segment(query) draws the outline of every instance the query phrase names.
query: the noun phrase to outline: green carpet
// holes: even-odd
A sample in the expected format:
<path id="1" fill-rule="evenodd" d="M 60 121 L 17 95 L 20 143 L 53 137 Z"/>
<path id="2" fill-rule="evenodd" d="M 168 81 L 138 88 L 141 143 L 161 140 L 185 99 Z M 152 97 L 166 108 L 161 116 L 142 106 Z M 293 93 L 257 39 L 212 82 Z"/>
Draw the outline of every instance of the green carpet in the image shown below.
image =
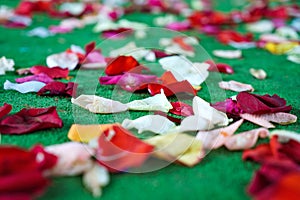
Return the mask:
<path id="1" fill-rule="evenodd" d="M 211 152 L 205 157 L 203 161 L 193 168 L 189 168 L 173 164 L 158 171 L 142 174 L 121 174 L 111 175 L 111 183 L 103 189 L 102 200 L 124 199 L 243 199 L 250 199 L 246 193 L 246 188 L 254 172 L 259 167 L 255 163 L 243 162 L 241 158 L 242 152 L 231 152 L 222 148 Z M 293 107 L 292 113 L 300 117 L 300 94 L 299 65 L 287 61 L 285 56 L 276 56 L 260 49 L 243 50 L 243 59 L 227 60 L 213 57 L 215 62 L 224 62 L 232 65 L 235 71 L 234 75 L 222 75 L 223 81 L 234 80 L 252 84 L 257 94 L 277 94 L 287 100 Z M 72 44 L 83 46 L 92 41 L 101 42 L 99 35 L 92 32 L 92 26 L 88 26 L 82 29 L 77 29 L 70 33 L 57 35 L 43 39 L 26 36 L 26 33 L 34 27 L 58 24 L 60 20 L 51 18 L 42 14 L 36 14 L 33 20 L 33 25 L 25 29 L 7 29 L 0 26 L 0 55 L 15 59 L 16 69 L 30 67 L 34 65 L 45 65 L 46 56 L 50 54 L 63 51 Z M 14 113 L 25 107 L 42 107 L 57 106 L 58 113 L 64 123 L 63 128 L 40 131 L 25 135 L 1 135 L 1 144 L 11 144 L 28 148 L 37 143 L 49 145 L 68 141 L 67 134 L 70 127 L 74 122 L 70 98 L 37 96 L 36 94 L 23 94 L 13 91 L 5 91 L 2 86 L 6 79 L 12 81 L 19 76 L 13 72 L 9 72 L 5 75 L 0 77 L 0 96 L 1 106 L 4 102 L 12 104 Z M 54 178 L 46 193 L 39 199 L 94 199 L 90 193 L 83 188 L 81 177 Z M 201 45 L 210 53 L 215 49 L 230 49 L 230 47 L 222 45 L 213 38 L 194 32 L 188 32 L 187 34 L 199 37 Z M 154 17 L 148 14 L 132 13 L 125 18 L 151 24 Z M 249 73 L 249 68 L 264 68 L 268 75 L 267 80 L 256 80 Z M 111 93 L 111 86 L 97 87 L 96 94 L 100 94 L 108 98 Z M 115 118 L 111 115 L 96 115 L 99 123 L 112 123 Z M 277 126 L 278 129 L 285 129 L 300 132 L 300 121 L 290 126 Z M 204 84 L 198 95 L 210 102 L 208 87 Z M 247 122 L 242 125 L 239 131 L 249 130 L 258 127 Z M 144 112 L 129 112 L 132 118 L 144 115 Z M 147 96 L 142 94 L 133 94 L 130 99 L 139 99 Z M 0 3 L 15 6 L 17 1 L 2 1 Z M 91 74 L 103 72 L 97 71 L 86 71 L 87 77 Z M 226 91 L 225 96 L 229 97 L 237 93 Z M 74 77 L 71 81 L 75 81 L 77 71 L 73 71 L 70 75 Z M 213 72 L 209 80 L 213 78 Z M 268 140 L 260 140 L 261 143 Z M 242 26 L 238 29 L 243 30 Z"/>

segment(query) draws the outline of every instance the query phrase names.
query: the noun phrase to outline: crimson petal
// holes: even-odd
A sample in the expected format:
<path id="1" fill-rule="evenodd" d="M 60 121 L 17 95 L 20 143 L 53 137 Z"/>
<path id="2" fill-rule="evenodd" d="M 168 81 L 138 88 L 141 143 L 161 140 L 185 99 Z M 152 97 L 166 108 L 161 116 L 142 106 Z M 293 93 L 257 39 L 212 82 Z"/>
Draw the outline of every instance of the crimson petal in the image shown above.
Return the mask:
<path id="1" fill-rule="evenodd" d="M 5 104 L 1 107 L 0 108 L 0 119 L 6 115 L 12 110 L 12 106 L 10 104 L 4 103 Z"/>
<path id="2" fill-rule="evenodd" d="M 214 72 L 218 72 L 228 74 L 233 74 L 234 72 L 233 68 L 229 65 L 224 63 L 217 63 L 215 64 L 212 60 L 209 60 L 205 62 L 211 66 L 208 69 L 208 71 Z"/>
<path id="3" fill-rule="evenodd" d="M 190 116 L 194 114 L 193 111 L 193 110 L 192 106 L 189 105 L 185 103 L 181 102 L 171 102 L 171 104 L 173 108 L 170 110 L 169 111 L 170 113 L 181 116 Z"/>
<path id="4" fill-rule="evenodd" d="M 55 81 L 49 83 L 39 90 L 37 94 L 40 95 L 53 95 L 58 96 L 72 96 L 74 90 L 75 92 L 77 85 L 77 84 L 73 82 L 64 83 L 62 82 Z"/>
<path id="5" fill-rule="evenodd" d="M 197 95 L 197 89 L 196 91 L 188 81 L 184 80 L 185 81 L 182 81 L 166 85 L 161 84 L 157 83 L 152 83 L 148 84 L 148 89 L 149 93 L 153 96 L 161 93 L 161 89 L 162 91 L 163 89 L 166 96 L 171 96 L 180 93 L 187 93 L 192 95 L 195 96 Z"/>
<path id="6" fill-rule="evenodd" d="M 59 67 L 47 68 L 49 67 L 41 66 L 34 66 L 30 68 L 30 72 L 35 75 L 43 73 L 47 75 L 51 78 L 66 78 L 68 76 L 69 72 L 69 70 L 67 69 L 63 69 Z"/>
<path id="7" fill-rule="evenodd" d="M 276 94 L 272 96 L 268 95 L 264 95 L 262 96 L 246 92 L 242 92 L 237 95 L 237 103 L 238 107 L 242 109 L 244 112 L 252 114 L 262 114 L 280 112 L 287 112 L 291 111 L 292 107 L 290 106 L 286 106 L 286 101 L 282 98 L 281 98 L 277 95 Z"/>
<path id="8" fill-rule="evenodd" d="M 23 134 L 28 133 L 39 130 L 50 128 L 60 128 L 64 125 L 62 121 L 58 115 L 56 109 L 56 107 L 50 107 L 48 108 L 39 108 L 23 109 L 17 113 L 6 117 L 0 122 L 0 132 L 3 134 Z"/>

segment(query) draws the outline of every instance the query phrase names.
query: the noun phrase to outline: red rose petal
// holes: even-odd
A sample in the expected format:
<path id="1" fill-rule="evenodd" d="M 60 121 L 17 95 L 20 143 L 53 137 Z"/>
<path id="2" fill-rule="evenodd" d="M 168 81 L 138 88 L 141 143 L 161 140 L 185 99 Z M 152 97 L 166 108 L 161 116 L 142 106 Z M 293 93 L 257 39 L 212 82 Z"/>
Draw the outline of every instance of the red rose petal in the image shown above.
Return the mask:
<path id="1" fill-rule="evenodd" d="M 78 84 L 71 82 L 65 83 L 56 81 L 49 83 L 40 89 L 37 94 L 39 95 L 64 96 L 72 96 L 74 90 L 75 92 L 77 85 Z"/>
<path id="2" fill-rule="evenodd" d="M 98 141 L 99 147 L 98 151 L 97 156 L 99 163 L 107 167 L 111 173 L 112 172 L 124 171 L 131 167 L 137 167 L 141 165 L 148 157 L 154 148 L 153 146 L 148 144 L 137 138 L 127 130 L 117 125 L 112 127 L 113 128 L 107 130 L 99 137 Z"/>
<path id="3" fill-rule="evenodd" d="M 286 106 L 286 101 L 282 98 L 281 98 L 277 95 L 276 94 L 272 96 L 268 95 L 264 95 L 262 96 L 253 94 L 246 92 L 242 92 L 237 95 L 237 101 L 238 107 L 242 109 L 244 112 L 252 114 L 262 114 L 280 112 L 288 112 L 293 108 L 290 106 Z"/>
<path id="4" fill-rule="evenodd" d="M 194 114 L 193 111 L 193 110 L 192 106 L 189 105 L 185 103 L 181 102 L 171 102 L 171 105 L 174 107 L 170 110 L 169 111 L 170 113 L 181 116 L 190 116 Z"/>
<path id="5" fill-rule="evenodd" d="M 173 72 L 167 71 L 161 76 L 160 80 L 161 78 L 162 83 L 166 85 L 169 84 L 175 83 L 178 82 L 175 77 L 172 73 Z"/>
<path id="6" fill-rule="evenodd" d="M 4 103 L 4 105 L 0 107 L 0 119 L 6 115 L 12 110 L 12 106 L 10 104 Z"/>
<path id="7" fill-rule="evenodd" d="M 139 64 L 137 60 L 134 57 L 130 56 L 120 56 L 113 60 L 112 60 L 110 64 L 106 67 L 105 72 L 106 74 L 110 76 L 123 74 L 124 72 L 128 72 L 139 66 Z"/>
<path id="8" fill-rule="evenodd" d="M 0 122 L 0 132 L 3 134 L 23 134 L 39 130 L 50 128 L 61 128 L 63 124 L 62 120 L 60 118 L 57 113 L 56 108 L 57 107 L 50 107 L 48 108 L 39 108 L 23 109 L 17 113 L 6 117 L 2 120 Z"/>
<path id="9" fill-rule="evenodd" d="M 227 64 L 223 63 L 217 63 L 215 64 L 212 60 L 209 60 L 205 62 L 211 66 L 209 67 L 208 71 L 214 72 L 218 72 L 228 74 L 233 74 L 234 72 L 233 68 Z"/>
<path id="10" fill-rule="evenodd" d="M 47 75 L 52 78 L 66 78 L 68 76 L 69 72 L 69 70 L 67 69 L 63 69 L 59 67 L 47 68 L 49 67 L 41 66 L 34 66 L 30 68 L 30 72 L 33 74 L 37 75 L 38 74 L 43 73 Z"/>

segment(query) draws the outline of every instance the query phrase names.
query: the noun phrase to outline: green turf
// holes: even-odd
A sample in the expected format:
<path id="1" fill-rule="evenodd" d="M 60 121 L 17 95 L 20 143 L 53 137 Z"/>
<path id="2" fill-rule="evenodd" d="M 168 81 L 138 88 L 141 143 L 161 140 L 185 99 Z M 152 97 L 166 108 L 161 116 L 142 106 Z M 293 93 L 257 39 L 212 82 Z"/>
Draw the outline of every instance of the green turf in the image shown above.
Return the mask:
<path id="1" fill-rule="evenodd" d="M 188 168 L 174 164 L 154 172 L 142 174 L 120 174 L 112 175 L 110 184 L 104 188 L 102 200 L 124 199 L 249 199 L 245 191 L 254 171 L 258 168 L 257 164 L 242 161 L 241 156 L 242 152 L 231 152 L 222 148 L 211 152 L 205 157 L 203 161 L 193 168 Z M 292 114 L 300 115 L 299 89 L 300 83 L 299 78 L 300 70 L 299 65 L 287 61 L 285 56 L 276 56 L 259 49 L 243 50 L 243 59 L 227 60 L 213 57 L 215 62 L 225 62 L 233 66 L 236 74 L 230 75 L 222 75 L 223 80 L 234 80 L 252 84 L 257 94 L 277 94 L 286 99 L 293 107 Z M 0 56 L 4 55 L 15 60 L 17 68 L 31 67 L 32 65 L 45 64 L 45 57 L 52 53 L 63 51 L 72 44 L 83 45 L 92 41 L 102 42 L 98 34 L 92 33 L 92 26 L 75 30 L 71 33 L 58 35 L 44 39 L 26 37 L 27 31 L 38 26 L 46 26 L 59 23 L 59 19 L 51 19 L 45 15 L 35 15 L 33 25 L 25 29 L 7 29 L 0 26 Z M 58 112 L 64 123 L 63 128 L 40 131 L 25 135 L 2 135 L 1 144 L 12 144 L 28 148 L 37 143 L 49 145 L 68 141 L 67 133 L 74 120 L 79 120 L 83 123 L 91 123 L 88 112 L 79 108 L 73 109 L 70 98 L 56 97 L 42 97 L 35 94 L 20 94 L 14 91 L 3 91 L 3 84 L 6 79 L 12 81 L 19 76 L 13 72 L 9 72 L 4 76 L 0 76 L 0 102 L 12 103 L 14 113 L 25 107 L 42 107 L 57 106 Z M 55 178 L 45 194 L 39 199 L 94 199 L 90 193 L 83 188 L 80 175 L 77 177 Z M 214 38 L 202 35 L 195 32 L 189 32 L 189 34 L 201 38 L 201 45 L 210 53 L 215 49 L 230 49 L 230 47 L 218 43 Z M 111 123 L 127 116 L 134 118 L 147 114 L 147 112 L 130 112 L 114 115 L 98 115 L 93 119 L 100 123 Z M 96 94 L 108 97 L 112 95 L 124 97 L 130 93 L 112 90 L 111 86 L 97 86 Z M 256 80 L 249 73 L 249 68 L 265 68 L 268 75 L 267 80 Z M 197 94 L 208 101 L 220 98 L 222 94 L 211 92 L 207 86 L 203 84 L 203 89 Z M 138 13 L 133 13 L 126 18 L 147 23 L 152 23 L 152 16 Z M 80 71 L 80 77 L 86 81 L 103 71 L 97 70 L 95 71 Z M 277 128 L 300 132 L 300 122 L 287 126 L 277 126 Z M 258 127 L 249 123 L 244 123 L 239 131 L 249 130 Z M 148 96 L 144 94 L 133 94 L 130 99 L 139 99 Z M 17 1 L 0 1 L 3 4 L 14 6 Z M 210 83 L 217 75 L 212 73 L 206 83 Z M 236 95 L 235 91 L 223 93 L 228 97 Z M 70 74 L 75 77 L 70 81 L 75 81 L 78 71 L 74 71 Z M 73 116 L 77 111 L 83 116 L 78 119 L 77 115 Z M 128 40 L 118 41 L 125 44 Z M 108 50 L 112 48 L 113 46 L 107 46 Z"/>

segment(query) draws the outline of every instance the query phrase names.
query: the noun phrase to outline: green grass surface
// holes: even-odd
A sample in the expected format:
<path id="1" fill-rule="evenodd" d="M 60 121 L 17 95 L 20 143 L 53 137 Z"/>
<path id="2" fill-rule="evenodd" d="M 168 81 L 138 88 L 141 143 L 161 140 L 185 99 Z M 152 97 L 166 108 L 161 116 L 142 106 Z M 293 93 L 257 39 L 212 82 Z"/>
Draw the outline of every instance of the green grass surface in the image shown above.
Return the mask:
<path id="1" fill-rule="evenodd" d="M 189 168 L 173 164 L 154 172 L 142 174 L 120 174 L 112 175 L 110 184 L 103 189 L 102 200 L 125 199 L 248 199 L 245 189 L 258 165 L 248 162 L 243 162 L 241 158 L 242 152 L 231 152 L 222 148 L 211 152 L 195 167 Z M 300 83 L 299 79 L 300 71 L 300 66 L 287 61 L 285 56 L 276 56 L 259 49 L 243 50 L 243 59 L 227 60 L 213 57 L 215 62 L 225 62 L 233 66 L 235 73 L 231 75 L 222 75 L 223 81 L 234 80 L 252 84 L 257 94 L 277 94 L 286 99 L 293 107 L 292 114 L 300 115 L 299 89 Z M 34 24 L 26 29 L 7 29 L 0 26 L 0 55 L 15 59 L 17 69 L 45 63 L 46 56 L 50 54 L 63 51 L 72 44 L 83 46 L 87 43 L 93 41 L 101 42 L 99 35 L 91 32 L 92 26 L 88 26 L 83 29 L 76 29 L 71 33 L 58 35 L 43 39 L 26 36 L 27 31 L 38 26 L 46 26 L 59 23 L 59 19 L 50 19 L 47 15 L 34 15 Z M 14 91 L 7 91 L 3 90 L 3 84 L 6 79 L 12 81 L 19 76 L 13 72 L 9 72 L 4 76 L 0 76 L 0 101 L 2 105 L 4 102 L 12 104 L 14 113 L 25 107 L 42 107 L 57 106 L 58 112 L 64 123 L 63 128 L 40 131 L 25 135 L 1 135 L 1 144 L 11 144 L 28 148 L 37 143 L 49 145 L 68 141 L 67 134 L 70 127 L 74 122 L 73 109 L 70 98 L 37 96 L 36 94 L 20 94 Z M 83 187 L 80 176 L 75 177 L 54 178 L 46 193 L 39 199 L 94 199 L 90 193 Z M 210 55 L 213 49 L 229 49 L 230 47 L 218 43 L 214 38 L 202 35 L 195 32 L 189 32 L 189 34 L 199 37 L 202 45 Z M 128 115 L 133 118 L 147 114 L 146 112 L 131 112 L 114 115 L 97 115 L 96 120 L 100 123 L 111 123 Z M 267 80 L 255 80 L 248 71 L 252 68 L 265 68 L 268 75 Z M 128 19 L 144 22 L 152 23 L 152 16 L 136 13 L 129 15 Z M 202 90 L 197 94 L 208 101 L 212 100 L 211 95 L 219 95 L 209 93 L 209 88 L 204 84 Z M 108 97 L 112 94 L 112 87 L 97 87 L 96 93 Z M 300 132 L 300 122 L 287 126 L 277 126 L 277 128 Z M 81 77 L 89 78 L 102 71 L 81 71 Z M 239 131 L 249 130 L 258 127 L 249 123 L 244 123 Z M 139 99 L 148 96 L 143 94 L 133 94 L 130 99 Z M 0 1 L 3 4 L 15 5 L 17 1 Z M 70 73 L 74 78 L 70 81 L 75 81 L 78 71 L 74 71 Z M 234 92 L 224 92 L 227 97 L 238 94 Z M 83 117 L 78 120 L 90 122 L 88 118 Z M 209 77 L 208 82 L 213 79 L 214 73 Z M 86 112 L 81 109 L 81 113 Z M 84 113 L 89 116 L 88 112 Z M 119 41 L 126 43 L 127 41 Z"/>

